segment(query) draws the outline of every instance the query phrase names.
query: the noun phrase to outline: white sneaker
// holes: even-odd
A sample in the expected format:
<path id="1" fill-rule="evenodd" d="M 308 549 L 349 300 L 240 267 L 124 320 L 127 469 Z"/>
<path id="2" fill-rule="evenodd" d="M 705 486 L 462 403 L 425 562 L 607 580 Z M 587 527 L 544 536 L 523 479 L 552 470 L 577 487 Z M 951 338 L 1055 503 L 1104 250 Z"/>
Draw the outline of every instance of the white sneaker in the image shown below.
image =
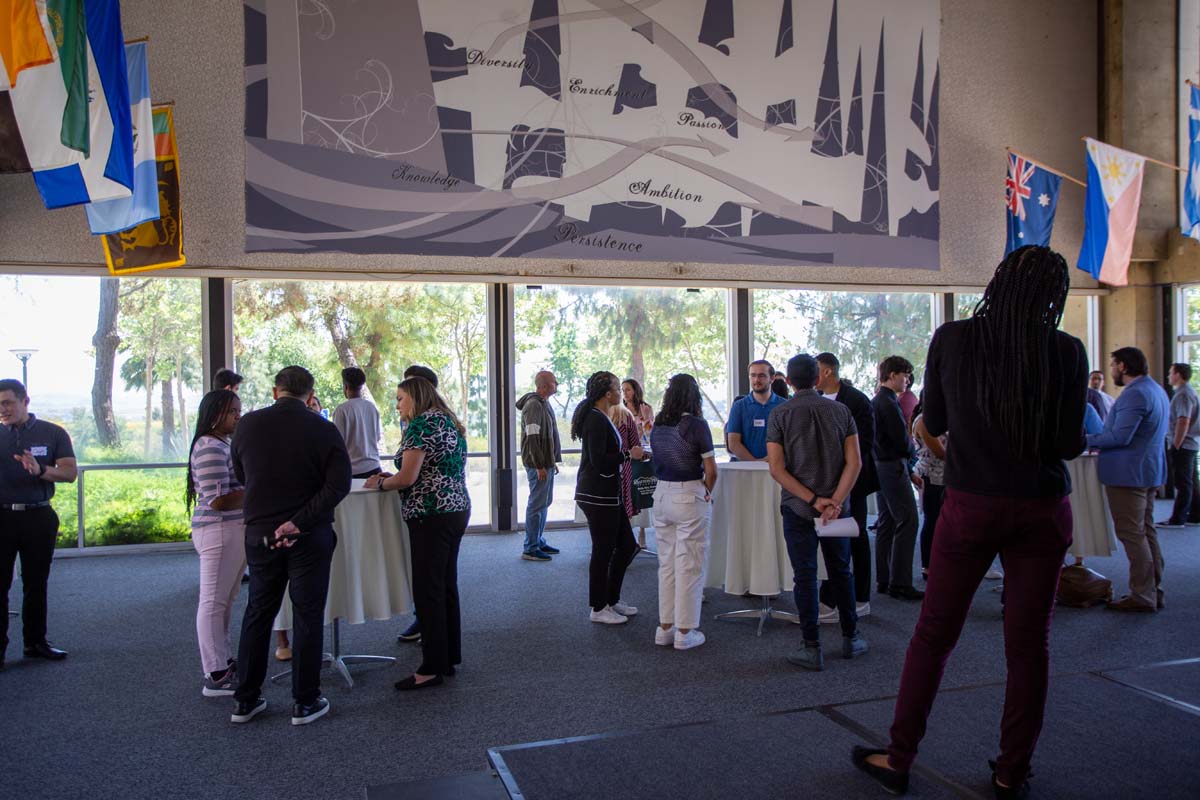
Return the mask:
<path id="1" fill-rule="evenodd" d="M 988 570 L 984 577 L 987 580 L 998 580 L 1003 579 L 1004 575 L 1000 570 L 992 568 Z"/>
<path id="2" fill-rule="evenodd" d="M 676 630 L 674 634 L 674 649 L 679 650 L 685 650 L 700 646 L 705 642 L 706 638 L 704 634 L 698 629 L 693 629 L 684 634 Z"/>
<path id="3" fill-rule="evenodd" d="M 661 646 L 669 646 L 673 644 L 675 631 L 674 626 L 665 630 L 660 626 L 655 628 L 655 635 L 654 640 L 656 645 Z"/>
<path id="4" fill-rule="evenodd" d="M 823 603 L 819 603 L 819 623 L 824 624 L 833 624 L 839 621 L 838 609 L 826 605 Z"/>
<path id="5" fill-rule="evenodd" d="M 596 623 L 608 624 L 613 625 L 626 623 L 629 618 L 617 612 L 611 607 L 606 607 L 600 611 L 590 610 L 590 621 Z"/>
<path id="6" fill-rule="evenodd" d="M 857 604 L 856 609 L 857 616 L 860 618 L 871 614 L 870 602 L 865 602 Z"/>
<path id="7" fill-rule="evenodd" d="M 634 606 L 625 604 L 619 601 L 611 606 L 612 609 L 618 613 L 626 617 L 630 617 L 636 615 L 638 612 L 638 608 Z"/>

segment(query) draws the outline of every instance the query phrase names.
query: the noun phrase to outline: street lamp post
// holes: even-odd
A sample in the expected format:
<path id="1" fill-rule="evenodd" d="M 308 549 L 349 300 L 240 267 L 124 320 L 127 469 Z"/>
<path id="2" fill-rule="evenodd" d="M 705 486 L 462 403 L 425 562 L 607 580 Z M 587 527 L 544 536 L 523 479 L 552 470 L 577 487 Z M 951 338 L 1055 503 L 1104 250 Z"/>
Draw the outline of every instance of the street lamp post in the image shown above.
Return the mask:
<path id="1" fill-rule="evenodd" d="M 9 350 L 22 363 L 22 382 L 28 391 L 27 364 L 29 360 L 38 350 L 34 348 L 15 348 Z"/>

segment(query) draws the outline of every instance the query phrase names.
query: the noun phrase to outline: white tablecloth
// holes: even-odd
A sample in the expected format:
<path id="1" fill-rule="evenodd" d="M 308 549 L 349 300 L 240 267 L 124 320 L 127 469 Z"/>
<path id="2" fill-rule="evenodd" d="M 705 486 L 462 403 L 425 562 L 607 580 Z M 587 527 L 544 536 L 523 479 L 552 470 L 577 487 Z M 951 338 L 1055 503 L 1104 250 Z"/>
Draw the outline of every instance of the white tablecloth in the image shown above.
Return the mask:
<path id="1" fill-rule="evenodd" d="M 718 479 L 714 490 L 708 566 L 705 583 L 708 587 L 723 587 L 727 593 L 739 595 L 747 593 L 763 596 L 772 596 L 793 590 L 793 572 L 787 552 L 780 509 L 781 489 L 770 476 L 766 462 L 731 462 L 718 464 Z M 818 549 L 818 578 L 827 578 L 824 561 Z"/>
<path id="2" fill-rule="evenodd" d="M 1106 494 L 1098 476 L 1098 456 L 1084 454 L 1073 460 L 1065 462 L 1072 484 L 1070 499 L 1073 516 L 1073 543 L 1070 549 L 1071 554 L 1080 557 L 1108 557 L 1117 552 L 1118 544 Z"/>
<path id="3" fill-rule="evenodd" d="M 332 559 L 328 597 L 325 610 L 325 623 L 330 625 L 335 618 L 350 624 L 361 624 L 369 619 L 384 620 L 413 610 L 410 549 L 407 530 L 401 518 L 399 493 L 356 488 L 335 509 L 334 528 L 339 539 Z M 290 599 L 286 596 L 274 626 L 276 630 L 291 628 L 292 611 Z M 360 488 L 363 481 L 356 480 L 353 485 Z"/>

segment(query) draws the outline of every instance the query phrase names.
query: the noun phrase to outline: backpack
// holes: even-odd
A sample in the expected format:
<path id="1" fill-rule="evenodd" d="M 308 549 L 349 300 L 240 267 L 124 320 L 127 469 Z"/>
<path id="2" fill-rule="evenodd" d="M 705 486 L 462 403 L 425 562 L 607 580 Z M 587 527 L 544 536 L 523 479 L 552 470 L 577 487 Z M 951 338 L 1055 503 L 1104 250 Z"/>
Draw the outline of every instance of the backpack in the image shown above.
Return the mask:
<path id="1" fill-rule="evenodd" d="M 1112 582 L 1103 576 L 1081 565 L 1063 567 L 1058 585 L 1057 594 L 1057 603 L 1064 606 L 1084 608 L 1109 602 L 1112 598 Z"/>

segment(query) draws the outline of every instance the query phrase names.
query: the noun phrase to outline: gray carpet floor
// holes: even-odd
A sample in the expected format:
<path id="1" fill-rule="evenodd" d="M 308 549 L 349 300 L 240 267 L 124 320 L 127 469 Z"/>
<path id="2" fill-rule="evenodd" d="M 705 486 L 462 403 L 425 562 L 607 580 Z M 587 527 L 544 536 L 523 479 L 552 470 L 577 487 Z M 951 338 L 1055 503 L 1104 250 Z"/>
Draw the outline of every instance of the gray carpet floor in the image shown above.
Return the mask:
<path id="1" fill-rule="evenodd" d="M 640 557 L 629 571 L 624 599 L 644 609 L 630 624 L 611 628 L 586 621 L 587 533 L 572 529 L 547 537 L 564 551 L 551 564 L 520 561 L 521 534 L 469 536 L 464 542 L 460 566 L 464 621 L 464 661 L 459 676 L 437 691 L 397 694 L 390 685 L 420 661 L 414 645 L 397 646 L 394 635 L 407 619 L 344 627 L 344 652 L 399 655 L 396 667 L 358 666 L 352 691 L 327 673 L 324 687 L 333 711 L 314 726 L 291 727 L 289 688 L 267 686 L 268 712 L 247 726 L 228 723 L 232 700 L 203 698 L 194 627 L 197 569 L 194 553 L 142 554 L 57 560 L 51 578 L 50 638 L 72 654 L 56 664 L 21 661 L 19 621 L 13 619 L 8 668 L 0 675 L 0 795 L 7 797 L 361 798 L 364 787 L 485 770 L 487 747 L 724 719 L 894 696 L 918 605 L 876 596 L 862 627 L 873 652 L 854 663 L 831 658 L 824 674 L 804 673 L 783 660 L 799 643 L 798 627 L 772 622 L 758 639 L 752 621 L 712 621 L 714 614 L 754 605 L 754 601 L 708 590 L 703 623 L 709 642 L 694 651 L 678 652 L 652 645 L 656 611 L 656 563 Z M 1168 608 L 1163 614 L 1130 617 L 1098 609 L 1057 611 L 1052 640 L 1052 671 L 1062 676 L 1200 657 L 1200 527 L 1160 532 L 1167 565 L 1164 583 Z M 998 596 L 984 583 L 944 680 L 947 688 L 996 684 L 1005 678 Z M 1122 589 L 1128 576 L 1123 556 L 1088 561 Z M 1096 731 L 1095 745 L 1117 761 L 1145 756 L 1103 744 L 1121 733 Z M 1194 740 L 1165 742 L 1161 757 L 1194 758 Z M 845 763 L 844 741 L 814 742 L 833 764 Z M 991 727 L 999 708 L 969 706 L 960 712 Z M 716 740 L 697 759 L 735 758 Z M 837 645 L 837 626 L 826 626 L 827 644 Z M 1055 769 L 1084 769 L 1081 758 Z M 240 622 L 244 591 L 234 617 Z"/>

